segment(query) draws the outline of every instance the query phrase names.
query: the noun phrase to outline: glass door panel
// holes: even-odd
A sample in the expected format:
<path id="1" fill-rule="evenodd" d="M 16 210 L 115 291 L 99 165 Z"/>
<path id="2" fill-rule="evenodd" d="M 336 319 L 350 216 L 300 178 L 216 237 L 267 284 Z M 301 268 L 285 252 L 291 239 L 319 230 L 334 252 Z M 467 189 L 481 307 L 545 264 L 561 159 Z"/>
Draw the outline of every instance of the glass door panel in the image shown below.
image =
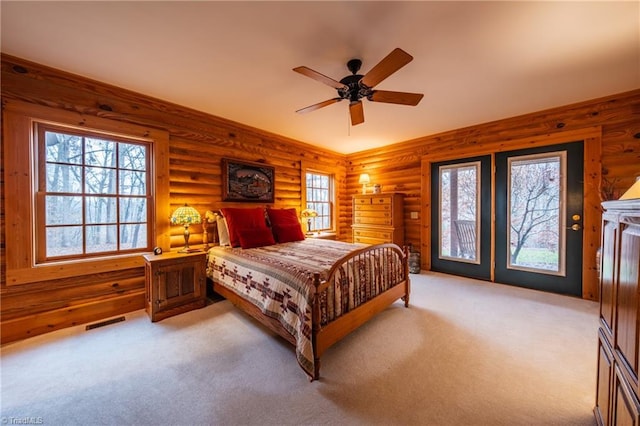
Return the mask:
<path id="1" fill-rule="evenodd" d="M 509 255 L 507 259 L 507 268 L 541 273 L 565 275 L 565 241 L 564 236 L 566 196 L 566 151 L 512 157 L 508 157 L 508 208 L 507 213 L 509 240 Z"/>
<path id="2" fill-rule="evenodd" d="M 431 270 L 482 279 L 490 279 L 491 237 L 491 156 L 478 157 L 431 164 L 432 223 L 433 229 L 431 240 Z"/>
<path id="3" fill-rule="evenodd" d="M 439 166 L 439 173 L 440 179 L 439 192 L 440 206 L 439 213 L 440 233 L 441 237 L 439 254 L 441 258 L 453 259 L 466 262 L 479 263 L 479 243 L 477 239 L 479 223 L 479 218 L 480 168 L 480 161 L 469 163 Z"/>

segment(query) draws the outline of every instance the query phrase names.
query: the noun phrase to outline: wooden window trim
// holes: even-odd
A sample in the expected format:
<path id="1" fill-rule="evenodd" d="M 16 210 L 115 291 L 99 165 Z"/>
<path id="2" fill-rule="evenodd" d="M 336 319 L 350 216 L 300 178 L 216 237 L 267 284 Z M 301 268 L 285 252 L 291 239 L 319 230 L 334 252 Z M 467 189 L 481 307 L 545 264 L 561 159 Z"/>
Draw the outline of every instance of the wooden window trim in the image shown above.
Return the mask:
<path id="1" fill-rule="evenodd" d="M 301 200 L 300 211 L 306 208 L 307 199 L 306 192 L 306 172 L 324 174 L 330 176 L 331 182 L 330 194 L 331 200 L 331 212 L 332 218 L 331 229 L 322 231 L 326 233 L 337 233 L 337 226 L 338 219 L 337 214 L 338 210 L 337 205 L 337 198 L 336 185 L 337 187 L 336 175 L 333 171 L 311 166 L 304 162 L 301 162 Z"/>
<path id="2" fill-rule="evenodd" d="M 34 218 L 35 212 L 33 198 L 34 189 L 33 175 L 34 171 L 33 122 L 47 122 L 137 138 L 150 141 L 152 146 L 152 190 L 155 200 L 153 208 L 153 234 L 156 245 L 166 250 L 170 249 L 169 200 L 169 132 L 160 130 L 43 106 L 17 101 L 8 100 L 4 102 L 3 119 L 4 189 L 6 285 L 15 285 L 139 267 L 143 267 L 144 263 L 140 253 L 52 263 L 39 265 L 35 263 Z"/>

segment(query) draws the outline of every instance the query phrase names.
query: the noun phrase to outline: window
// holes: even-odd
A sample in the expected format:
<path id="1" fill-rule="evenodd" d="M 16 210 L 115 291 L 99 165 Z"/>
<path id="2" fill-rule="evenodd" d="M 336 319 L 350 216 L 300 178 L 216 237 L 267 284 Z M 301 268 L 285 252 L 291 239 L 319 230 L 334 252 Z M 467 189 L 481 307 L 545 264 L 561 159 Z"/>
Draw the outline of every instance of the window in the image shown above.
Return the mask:
<path id="1" fill-rule="evenodd" d="M 152 203 L 150 191 L 150 143 L 49 125 L 37 125 L 37 168 L 40 172 L 37 185 L 36 218 L 37 239 L 42 243 L 37 244 L 37 262 L 41 263 L 50 261 L 140 251 L 148 251 L 152 248 L 150 230 L 151 216 L 149 207 Z"/>
<path id="2" fill-rule="evenodd" d="M 306 178 L 305 191 L 305 196 L 306 208 L 315 210 L 319 215 L 316 217 L 312 218 L 312 224 L 311 229 L 315 231 L 334 231 L 333 210 L 333 177 L 331 174 L 314 171 L 307 171 L 305 174 Z"/>
<path id="3" fill-rule="evenodd" d="M 62 279 L 143 267 L 141 253 L 157 246 L 169 251 L 171 238 L 169 188 L 169 135 L 166 131 L 86 114 L 17 101 L 7 100 L 3 105 L 2 148 L 4 157 L 5 245 L 6 285 L 18 285 L 47 280 Z"/>

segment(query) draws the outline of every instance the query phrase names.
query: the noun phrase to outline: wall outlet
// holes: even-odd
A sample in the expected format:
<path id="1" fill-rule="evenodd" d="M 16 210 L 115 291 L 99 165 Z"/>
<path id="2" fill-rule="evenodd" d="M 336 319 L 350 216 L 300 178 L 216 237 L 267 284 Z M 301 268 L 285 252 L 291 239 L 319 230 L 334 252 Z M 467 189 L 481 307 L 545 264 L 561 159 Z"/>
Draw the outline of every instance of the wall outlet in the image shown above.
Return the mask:
<path id="1" fill-rule="evenodd" d="M 410 218 L 413 219 L 418 219 L 419 215 L 418 217 L 418 212 L 416 211 L 414 211 L 410 213 Z"/>

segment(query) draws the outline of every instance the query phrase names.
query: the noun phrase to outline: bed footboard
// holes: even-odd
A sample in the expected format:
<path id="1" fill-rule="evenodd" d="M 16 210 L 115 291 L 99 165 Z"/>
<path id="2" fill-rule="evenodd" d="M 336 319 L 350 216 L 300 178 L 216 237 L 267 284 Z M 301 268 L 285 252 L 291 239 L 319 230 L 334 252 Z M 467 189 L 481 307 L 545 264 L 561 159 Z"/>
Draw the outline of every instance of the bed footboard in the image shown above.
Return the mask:
<path id="1" fill-rule="evenodd" d="M 297 348 L 302 331 L 294 336 L 290 325 L 286 326 L 281 317 L 266 311 L 243 292 L 239 292 L 210 276 L 214 290 L 254 318 L 295 346 L 299 363 L 312 380 L 319 378 L 320 358 L 327 349 L 381 311 L 399 299 L 403 299 L 405 306 L 409 306 L 410 287 L 408 261 L 408 252 L 393 244 L 380 244 L 359 249 L 337 260 L 327 272 L 314 274 L 306 283 L 312 285 L 307 294 L 306 319 L 311 312 L 306 340 L 302 339 L 303 343 L 310 342 L 305 348 L 310 348 L 303 357 Z M 236 274 L 233 269 L 238 266 L 231 261 L 231 269 L 227 271 L 228 266 L 218 265 L 219 270 L 230 276 Z M 235 278 L 243 282 L 245 278 L 242 273 Z M 252 283 L 259 289 L 260 282 Z"/>
<path id="2" fill-rule="evenodd" d="M 410 285 L 407 249 L 403 250 L 395 244 L 380 244 L 367 247 L 353 252 L 337 261 L 328 274 L 326 280 L 322 280 L 318 274 L 314 277 L 314 289 L 312 314 L 314 359 L 315 370 L 313 379 L 319 379 L 320 358 L 326 349 L 357 328 L 398 299 L 403 299 L 405 307 L 409 307 Z M 329 306 L 334 310 L 327 312 Z"/>

